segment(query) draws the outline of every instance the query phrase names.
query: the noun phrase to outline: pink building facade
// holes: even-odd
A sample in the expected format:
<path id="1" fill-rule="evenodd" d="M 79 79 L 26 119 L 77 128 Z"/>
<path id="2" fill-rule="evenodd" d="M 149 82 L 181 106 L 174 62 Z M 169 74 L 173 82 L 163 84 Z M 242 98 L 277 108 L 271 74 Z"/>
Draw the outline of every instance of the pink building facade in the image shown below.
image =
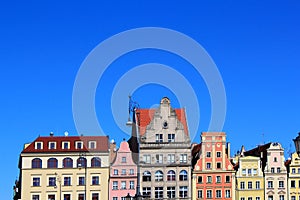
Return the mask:
<path id="1" fill-rule="evenodd" d="M 134 162 L 132 158 L 132 153 L 127 142 L 123 141 L 122 143 L 121 141 L 120 147 L 117 153 L 116 157 L 111 166 L 110 176 L 109 187 L 109 199 L 112 200 L 122 200 L 126 198 L 124 198 L 129 192 L 130 196 L 134 196 L 136 194 L 137 174 L 137 166 Z"/>

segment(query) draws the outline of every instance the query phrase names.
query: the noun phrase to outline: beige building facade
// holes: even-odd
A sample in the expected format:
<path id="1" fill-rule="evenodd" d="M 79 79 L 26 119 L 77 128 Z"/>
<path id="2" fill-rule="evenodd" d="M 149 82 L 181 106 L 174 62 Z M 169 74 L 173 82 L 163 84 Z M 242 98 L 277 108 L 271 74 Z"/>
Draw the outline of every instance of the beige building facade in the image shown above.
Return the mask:
<path id="1" fill-rule="evenodd" d="M 104 136 L 74 136 L 56 137 L 52 135 L 49 137 L 39 137 L 33 142 L 26 145 L 20 156 L 19 166 L 20 170 L 21 199 L 26 200 L 82 200 L 89 199 L 93 200 L 108 199 L 109 162 L 108 137 Z"/>

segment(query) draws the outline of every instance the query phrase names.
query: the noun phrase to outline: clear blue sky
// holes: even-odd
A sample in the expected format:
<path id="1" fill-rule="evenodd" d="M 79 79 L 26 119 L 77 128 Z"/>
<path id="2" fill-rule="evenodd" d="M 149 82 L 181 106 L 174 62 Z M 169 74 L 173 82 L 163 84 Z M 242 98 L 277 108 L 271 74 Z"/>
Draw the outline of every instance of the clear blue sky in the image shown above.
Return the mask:
<path id="1" fill-rule="evenodd" d="M 15 1 L 0 2 L 0 45 L 0 64 L 1 68 L 0 79 L 1 96 L 0 101 L 1 108 L 0 129 L 2 137 L 0 148 L 4 158 L 1 167 L 0 191 L 1 199 L 10 199 L 12 195 L 12 187 L 15 179 L 18 175 L 18 159 L 24 143 L 33 141 L 38 135 L 47 135 L 52 131 L 57 135 L 62 135 L 67 130 L 72 136 L 77 134 L 72 115 L 72 91 L 76 75 L 86 55 L 102 41 L 115 34 L 129 29 L 148 26 L 169 28 L 186 34 L 201 44 L 214 60 L 223 78 L 227 97 L 227 113 L 224 128 L 232 145 L 232 154 L 244 144 L 248 150 L 263 142 L 276 141 L 282 143 L 285 149 L 295 151 L 292 141 L 300 130 L 300 90 L 299 86 L 300 68 L 300 2 L 296 0 L 290 1 L 211 1 L 207 3 L 196 1 L 177 3 L 180 1 L 106 1 L 88 1 Z M 113 87 L 125 71 L 136 65 L 151 62 L 163 63 L 176 68 L 188 79 L 196 90 L 201 103 L 201 116 L 200 129 L 193 141 L 199 142 L 200 131 L 206 131 L 210 117 L 210 98 L 202 79 L 196 76 L 181 59 L 164 52 L 145 50 L 118 59 L 106 72 L 100 82 L 96 97 L 96 106 L 98 118 L 106 123 L 102 127 L 110 136 L 118 141 L 128 136 L 120 130 L 114 122 L 110 110 L 110 95 Z M 148 107 L 158 103 L 161 97 L 169 95 L 174 107 L 179 106 L 175 95 L 166 88 L 155 85 L 145 85 L 132 94 L 141 107 Z M 126 123 L 127 116 L 123 117 Z M 192 119 L 189 124 L 194 123 Z"/>

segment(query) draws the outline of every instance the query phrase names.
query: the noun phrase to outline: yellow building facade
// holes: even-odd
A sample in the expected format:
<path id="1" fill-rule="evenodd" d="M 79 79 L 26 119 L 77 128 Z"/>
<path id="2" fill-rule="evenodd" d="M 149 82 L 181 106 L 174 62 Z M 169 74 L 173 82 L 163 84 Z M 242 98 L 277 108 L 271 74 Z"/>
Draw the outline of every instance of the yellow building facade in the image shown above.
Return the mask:
<path id="1" fill-rule="evenodd" d="M 244 157 L 239 157 L 238 160 L 238 169 L 236 173 L 236 200 L 264 200 L 264 178 L 263 173 L 261 167 L 261 162 L 259 157 L 250 156 L 246 156 Z"/>
<path id="2" fill-rule="evenodd" d="M 289 200 L 300 200 L 300 159 L 297 153 L 293 153 L 289 164 L 288 177 L 288 187 L 289 191 L 288 192 L 289 196 Z"/>
<path id="3" fill-rule="evenodd" d="M 39 137 L 33 142 L 25 146 L 20 156 L 20 161 L 19 165 L 20 171 L 21 195 L 21 200 L 83 200 L 87 199 L 92 200 L 108 199 L 109 162 L 108 138 L 105 136 L 59 137 L 49 136 L 51 137 Z"/>

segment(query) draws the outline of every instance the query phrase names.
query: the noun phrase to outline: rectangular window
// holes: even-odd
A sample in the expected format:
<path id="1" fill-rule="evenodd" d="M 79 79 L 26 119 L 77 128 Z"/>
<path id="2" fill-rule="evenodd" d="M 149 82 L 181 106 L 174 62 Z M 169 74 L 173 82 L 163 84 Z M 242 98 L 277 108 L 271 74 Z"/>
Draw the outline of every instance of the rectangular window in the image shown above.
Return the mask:
<path id="1" fill-rule="evenodd" d="M 273 181 L 268 181 L 268 188 L 273 188 Z"/>
<path id="2" fill-rule="evenodd" d="M 245 200 L 245 198 L 243 197 L 241 197 L 240 200 Z"/>
<path id="3" fill-rule="evenodd" d="M 203 191 L 202 190 L 198 190 L 198 198 L 203 198 Z"/>
<path id="4" fill-rule="evenodd" d="M 168 142 L 175 142 L 175 134 L 168 134 Z"/>
<path id="5" fill-rule="evenodd" d="M 207 176 L 207 183 L 212 183 L 212 177 L 211 176 Z"/>
<path id="6" fill-rule="evenodd" d="M 156 154 L 156 163 L 163 163 L 163 155 L 161 154 Z"/>
<path id="7" fill-rule="evenodd" d="M 134 189 L 134 181 L 130 181 L 129 188 L 130 189 Z"/>
<path id="8" fill-rule="evenodd" d="M 97 193 L 92 193 L 92 200 L 99 200 L 99 194 Z"/>
<path id="9" fill-rule="evenodd" d="M 85 185 L 85 177 L 79 177 L 78 180 L 78 185 Z"/>
<path id="10" fill-rule="evenodd" d="M 88 148 L 91 149 L 96 149 L 96 141 L 89 141 L 88 144 Z"/>
<path id="11" fill-rule="evenodd" d="M 280 167 L 277 168 L 277 173 L 280 173 L 281 171 Z"/>
<path id="12" fill-rule="evenodd" d="M 114 173 L 112 174 L 117 175 L 118 175 L 118 170 L 116 169 L 114 169 Z"/>
<path id="13" fill-rule="evenodd" d="M 284 195 L 280 195 L 279 198 L 279 200 L 284 200 Z"/>
<path id="14" fill-rule="evenodd" d="M 296 169 L 294 168 L 292 168 L 292 174 L 295 174 L 296 173 Z"/>
<path id="15" fill-rule="evenodd" d="M 41 142 L 36 142 L 35 145 L 35 149 L 39 150 L 42 149 L 43 149 L 43 143 Z"/>
<path id="16" fill-rule="evenodd" d="M 81 141 L 76 141 L 75 143 L 76 149 L 82 149 L 83 147 L 83 142 Z"/>
<path id="17" fill-rule="evenodd" d="M 296 187 L 295 181 L 293 180 L 291 180 L 291 187 L 294 188 Z"/>
<path id="18" fill-rule="evenodd" d="M 230 176 L 226 176 L 226 183 L 230 183 Z"/>
<path id="19" fill-rule="evenodd" d="M 206 163 L 206 169 L 211 169 L 211 163 Z"/>
<path id="20" fill-rule="evenodd" d="M 92 185 L 99 185 L 99 176 L 92 176 Z"/>
<path id="21" fill-rule="evenodd" d="M 252 197 L 248 197 L 248 200 L 252 200 Z"/>
<path id="22" fill-rule="evenodd" d="M 242 169 L 242 174 L 245 175 L 246 175 L 246 169 Z"/>
<path id="23" fill-rule="evenodd" d="M 180 154 L 180 163 L 187 163 L 187 154 Z"/>
<path id="24" fill-rule="evenodd" d="M 64 200 L 71 200 L 71 194 L 64 194 L 63 196 Z"/>
<path id="25" fill-rule="evenodd" d="M 151 162 L 151 156 L 149 155 L 144 155 L 143 158 L 144 163 L 150 164 Z"/>
<path id="26" fill-rule="evenodd" d="M 198 176 L 198 183 L 202 183 L 203 181 L 202 176 Z"/>
<path id="27" fill-rule="evenodd" d="M 211 152 L 206 152 L 206 157 L 209 158 L 211 157 Z"/>
<path id="28" fill-rule="evenodd" d="M 118 197 L 113 197 L 113 199 L 111 200 L 118 200 Z"/>
<path id="29" fill-rule="evenodd" d="M 170 198 L 175 198 L 175 187 L 167 187 L 167 197 Z"/>
<path id="30" fill-rule="evenodd" d="M 40 200 L 39 195 L 32 195 L 32 200 Z"/>
<path id="31" fill-rule="evenodd" d="M 56 149 L 56 142 L 49 142 L 49 149 Z"/>
<path id="32" fill-rule="evenodd" d="M 230 198 L 231 197 L 231 193 L 230 190 L 225 190 L 225 198 Z"/>
<path id="33" fill-rule="evenodd" d="M 250 180 L 248 183 L 248 189 L 252 189 L 252 182 Z"/>
<path id="34" fill-rule="evenodd" d="M 162 143 L 163 141 L 163 134 L 156 134 L 156 143 Z"/>
<path id="35" fill-rule="evenodd" d="M 279 181 L 279 188 L 284 188 L 284 181 Z"/>
<path id="36" fill-rule="evenodd" d="M 62 145 L 63 149 L 69 149 L 69 142 L 62 142 Z"/>
<path id="37" fill-rule="evenodd" d="M 175 163 L 175 154 L 168 154 L 168 155 L 167 159 L 168 163 Z"/>
<path id="38" fill-rule="evenodd" d="M 134 175 L 134 169 L 130 169 L 129 172 L 130 175 Z"/>
<path id="39" fill-rule="evenodd" d="M 221 157 L 221 152 L 217 152 L 216 155 L 216 157 L 219 157 L 217 158 Z"/>
<path id="40" fill-rule="evenodd" d="M 298 174 L 300 174 L 300 168 L 298 168 Z"/>
<path id="41" fill-rule="evenodd" d="M 256 200 L 260 200 L 260 197 L 256 197 Z"/>
<path id="42" fill-rule="evenodd" d="M 275 173 L 275 168 L 273 166 L 271 169 L 271 173 Z"/>
<path id="43" fill-rule="evenodd" d="M 56 177 L 49 177 L 48 184 L 50 186 L 56 186 Z"/>
<path id="44" fill-rule="evenodd" d="M 55 200 L 55 195 L 51 194 L 52 195 L 48 195 L 48 199 L 46 200 Z"/>
<path id="45" fill-rule="evenodd" d="M 219 162 L 217 162 L 217 169 L 220 169 L 221 167 L 221 163 Z"/>
<path id="46" fill-rule="evenodd" d="M 126 169 L 122 169 L 121 174 L 122 175 L 126 175 Z"/>
<path id="47" fill-rule="evenodd" d="M 251 175 L 252 173 L 252 169 L 248 169 L 248 175 Z"/>
<path id="48" fill-rule="evenodd" d="M 269 195 L 268 198 L 268 200 L 273 200 L 273 196 L 271 195 Z"/>
<path id="49" fill-rule="evenodd" d="M 126 163 L 126 157 L 122 157 L 122 161 L 120 162 L 125 163 Z"/>
<path id="50" fill-rule="evenodd" d="M 71 184 L 71 177 L 64 177 L 64 186 L 70 186 Z"/>
<path id="51" fill-rule="evenodd" d="M 151 187 L 144 187 L 143 186 L 142 191 L 143 196 L 147 196 L 150 197 L 151 195 Z"/>
<path id="52" fill-rule="evenodd" d="M 155 198 L 163 198 L 163 187 L 155 187 Z"/>
<path id="53" fill-rule="evenodd" d="M 40 186 L 40 178 L 38 177 L 33 177 L 33 181 L 32 186 L 37 187 L 35 186 Z"/>
<path id="54" fill-rule="evenodd" d="M 121 189 L 126 189 L 126 181 L 121 181 Z"/>
<path id="55" fill-rule="evenodd" d="M 260 181 L 256 181 L 256 189 L 260 189 Z"/>
<path id="56" fill-rule="evenodd" d="M 291 200 L 296 200 L 296 197 L 295 196 L 291 196 Z"/>
<path id="57" fill-rule="evenodd" d="M 209 199 L 213 198 L 212 197 L 212 190 L 207 190 L 206 193 L 206 197 Z"/>
<path id="58" fill-rule="evenodd" d="M 216 183 L 221 183 L 221 176 L 216 176 Z"/>
<path id="59" fill-rule="evenodd" d="M 245 182 L 241 182 L 240 184 L 240 188 L 241 190 L 245 189 Z"/>
<path id="60" fill-rule="evenodd" d="M 216 190 L 216 198 L 221 198 L 221 190 Z"/>
<path id="61" fill-rule="evenodd" d="M 78 200 L 85 200 L 84 195 L 85 194 L 78 194 Z"/>
<path id="62" fill-rule="evenodd" d="M 179 197 L 182 198 L 187 198 L 188 194 L 188 187 L 186 186 L 180 186 L 179 189 Z"/>
<path id="63" fill-rule="evenodd" d="M 118 181 L 113 181 L 113 190 L 118 190 Z"/>
<path id="64" fill-rule="evenodd" d="M 253 174 L 256 175 L 257 173 L 257 169 L 253 169 Z"/>

